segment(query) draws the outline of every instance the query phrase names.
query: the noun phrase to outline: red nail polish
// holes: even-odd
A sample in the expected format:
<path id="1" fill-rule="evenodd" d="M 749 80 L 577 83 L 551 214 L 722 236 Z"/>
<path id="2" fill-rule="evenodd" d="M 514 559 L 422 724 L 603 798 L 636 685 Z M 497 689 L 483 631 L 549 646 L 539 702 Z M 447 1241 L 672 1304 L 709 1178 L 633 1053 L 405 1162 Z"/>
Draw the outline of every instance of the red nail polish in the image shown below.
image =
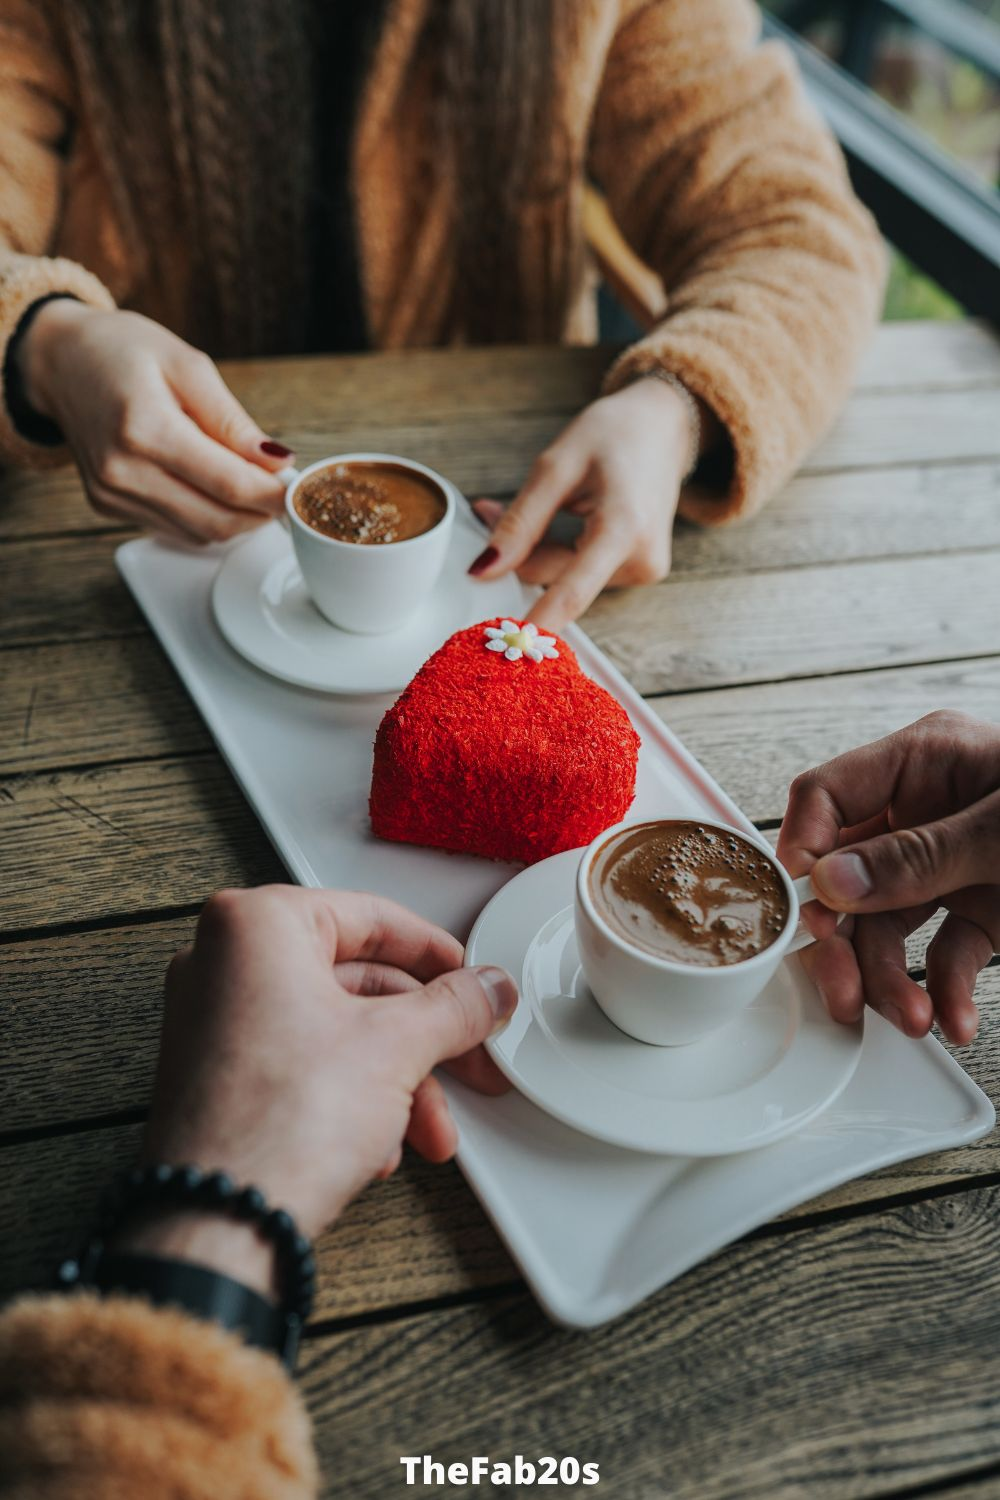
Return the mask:
<path id="1" fill-rule="evenodd" d="M 281 444 L 271 440 L 265 440 L 260 443 L 261 451 L 271 457 L 279 459 L 286 459 L 292 456 L 292 450 Z"/>
<path id="2" fill-rule="evenodd" d="M 473 576 L 478 576 L 493 564 L 499 557 L 499 550 L 494 546 L 488 546 L 473 562 L 468 569 L 468 573 Z"/>

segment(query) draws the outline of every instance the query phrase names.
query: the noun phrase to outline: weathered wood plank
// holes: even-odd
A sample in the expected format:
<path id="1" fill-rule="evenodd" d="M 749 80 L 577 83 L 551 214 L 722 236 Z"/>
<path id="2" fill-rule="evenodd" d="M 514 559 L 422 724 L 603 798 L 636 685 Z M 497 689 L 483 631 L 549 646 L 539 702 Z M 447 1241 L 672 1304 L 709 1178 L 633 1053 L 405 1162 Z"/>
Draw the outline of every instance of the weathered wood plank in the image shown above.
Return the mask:
<path id="1" fill-rule="evenodd" d="M 789 781 L 800 770 L 897 728 L 938 707 L 956 708 L 983 718 L 1000 718 L 1000 660 L 961 661 L 662 696 L 651 700 L 655 709 L 756 822 L 769 822 L 782 816 Z M 0 718 L 0 764 L 8 774 L 148 756 L 171 756 L 210 748 L 210 735 L 157 644 L 148 635 L 0 652 L 0 696 L 6 711 Z"/>
<path id="2" fill-rule="evenodd" d="M 675 531 L 673 569 L 675 576 L 739 573 L 777 567 L 1000 546 L 1000 463 L 931 467 L 913 466 L 798 476 L 749 523 L 720 529 L 704 528 L 681 522 Z M 7 498 L 0 501 L 0 537 L 43 536 L 69 531 L 106 533 L 108 549 L 133 533 L 94 515 L 83 499 L 74 474 L 14 476 L 6 482 Z M 496 456 L 507 468 L 496 474 L 495 494 L 512 494 L 535 454 L 530 443 L 515 440 L 507 454 Z M 391 431 L 379 440 L 390 451 L 401 446 Z"/>
<path id="3" fill-rule="evenodd" d="M 953 467 L 905 467 L 798 476 L 756 516 L 745 523 L 723 528 L 704 528 L 681 522 L 674 533 L 673 577 L 736 574 L 786 567 L 948 552 L 1000 546 L 1000 464 L 970 464 Z"/>
<path id="4" fill-rule="evenodd" d="M 5 708 L 0 720 L 0 763 L 6 774 L 148 756 L 177 755 L 211 748 L 211 737 L 157 642 L 145 634 L 0 652 L 0 698 Z"/>
<path id="5" fill-rule="evenodd" d="M 4 1044 L 3 1087 L 0 1091 L 0 1133 L 86 1121 L 146 1106 L 150 1096 L 158 1042 L 165 968 L 173 954 L 194 937 L 194 916 L 15 942 L 0 946 L 0 987 Z"/>
<path id="6" fill-rule="evenodd" d="M 997 605 L 1000 552 L 991 552 L 814 567 L 747 575 L 739 580 L 677 578 L 659 586 L 608 592 L 599 598 L 583 619 L 583 626 L 643 694 L 762 682 L 1000 652 L 1000 609 Z"/>
<path id="7" fill-rule="evenodd" d="M 971 320 L 948 323 L 921 321 L 883 323 L 862 359 L 856 389 L 932 390 L 997 384 L 1000 379 L 1000 338 L 988 325 Z"/>
<path id="8" fill-rule="evenodd" d="M 1000 549 L 795 569 L 742 575 L 738 587 L 728 577 L 676 577 L 659 586 L 606 592 L 585 616 L 584 626 L 644 693 L 690 690 L 1000 652 L 1000 612 L 995 605 L 1000 578 Z M 4 583 L 9 607 L 0 630 L 0 645 L 56 644 L 143 633 L 141 616 L 116 572 L 106 538 L 74 538 L 18 545 L 8 552 Z"/>
<path id="9" fill-rule="evenodd" d="M 142 633 L 147 629 L 140 612 L 115 570 L 112 547 L 114 538 L 84 536 L 12 544 L 0 550 L 0 582 L 6 606 L 0 626 L 0 646 L 32 645 L 61 640 L 70 642 Z"/>
<path id="10" fill-rule="evenodd" d="M 314 1419 L 329 1493 L 381 1499 L 402 1484 L 401 1455 L 430 1453 L 445 1464 L 488 1453 L 494 1460 L 569 1454 L 600 1465 L 601 1485 L 618 1500 L 801 1500 L 855 1500 L 894 1493 L 1000 1460 L 1000 1262 L 995 1251 L 999 1190 L 984 1189 L 798 1235 L 746 1242 L 694 1270 L 625 1319 L 584 1335 L 553 1329 L 526 1297 L 451 1309 L 307 1341 L 299 1369 Z M 464 1492 L 446 1485 L 429 1493 L 456 1496 Z"/>
<path id="11" fill-rule="evenodd" d="M 757 822 L 773 822 L 783 816 L 789 784 L 796 774 L 905 725 L 938 708 L 957 709 L 985 719 L 1000 720 L 1000 659 L 987 659 L 804 679 L 652 698 L 651 706 L 746 812 Z"/>
<path id="12" fill-rule="evenodd" d="M 420 351 L 398 354 L 226 363 L 223 370 L 237 395 L 274 435 L 300 444 L 303 459 L 365 444 L 449 464 L 452 477 L 472 492 L 513 493 L 541 442 L 556 432 L 566 416 L 593 396 L 614 349 L 532 349 Z M 1000 341 L 980 324 L 885 324 L 863 362 L 858 381 L 857 411 L 805 467 L 857 467 L 859 459 L 883 465 L 944 456 L 965 460 L 982 446 L 978 405 L 961 431 L 974 442 L 963 450 L 943 437 L 913 439 L 913 396 L 923 396 L 921 427 L 947 427 L 932 393 L 963 393 L 975 387 L 1000 387 Z M 114 525 L 87 508 L 74 470 L 38 475 L 10 474 L 0 482 L 0 537 L 55 534 L 69 530 L 106 530 Z M 507 448 L 490 463 L 467 452 L 470 423 L 478 428 L 483 417 L 524 412 L 555 414 L 543 427 L 515 422 Z M 429 424 L 455 427 L 458 443 L 419 430 Z M 896 406 L 867 408 L 861 397 L 892 397 Z"/>
<path id="13" fill-rule="evenodd" d="M 281 865 L 230 776 L 214 756 L 187 761 L 143 764 L 20 779 L 0 788 L 0 886 L 5 890 L 2 930 L 106 917 L 122 912 L 199 903 L 223 884 L 253 884 L 284 877 Z"/>
<path id="14" fill-rule="evenodd" d="M 1000 457 L 1000 392 L 993 387 L 966 391 L 859 391 L 846 406 L 829 433 L 810 454 L 802 468 L 802 473 L 856 469 L 894 464 L 964 462 Z"/>
<path id="15" fill-rule="evenodd" d="M 743 573 L 771 568 L 1000 546 L 1000 463 L 971 464 L 948 467 L 917 466 L 798 476 L 749 523 L 723 528 L 702 528 L 681 521 L 674 534 L 673 576 Z M 104 530 L 109 550 L 132 533 L 95 517 L 80 495 L 74 477 L 66 475 L 17 479 L 22 489 L 47 485 L 43 506 L 50 532 Z M 534 453 L 528 444 L 515 444 L 502 461 L 508 464 L 495 493 L 511 494 L 530 463 Z M 16 536 L 17 506 L 0 504 L 0 538 L 5 526 Z M 45 617 L 50 621 L 58 605 L 54 597 Z M 398 448 L 391 434 L 383 442 Z"/>
<path id="16" fill-rule="evenodd" d="M 210 756 L 187 762 L 98 768 L 81 773 L 43 774 L 11 782 L 0 806 L 0 876 L 6 881 L 8 923 L 21 926 L 111 915 L 123 909 L 123 890 L 128 892 L 126 910 L 199 901 L 218 883 L 276 877 L 280 873 L 246 804 L 218 762 Z M 796 772 L 943 705 L 1000 718 L 1000 662 L 986 660 L 665 697 L 653 702 L 657 710 L 756 822 L 773 823 L 783 814 L 788 784 Z M 93 709 L 84 732 L 74 729 L 77 709 L 72 698 L 60 725 L 66 738 L 42 742 L 52 760 L 77 753 L 87 765 L 114 744 L 117 754 L 171 754 L 205 732 L 177 686 L 176 718 L 169 698 L 146 694 L 140 663 L 126 692 L 100 703 L 101 660 L 80 675 L 81 720 L 93 691 Z M 22 701 L 11 694 L 19 733 L 24 720 Z"/>

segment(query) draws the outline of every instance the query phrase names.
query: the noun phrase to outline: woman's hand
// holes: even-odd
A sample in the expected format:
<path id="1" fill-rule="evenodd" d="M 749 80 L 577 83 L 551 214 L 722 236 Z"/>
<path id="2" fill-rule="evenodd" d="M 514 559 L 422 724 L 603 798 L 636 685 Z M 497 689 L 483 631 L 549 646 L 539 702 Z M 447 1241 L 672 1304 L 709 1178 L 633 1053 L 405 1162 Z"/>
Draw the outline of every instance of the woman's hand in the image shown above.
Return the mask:
<path id="1" fill-rule="evenodd" d="M 682 397 L 665 382 L 647 377 L 588 405 L 537 460 L 524 487 L 509 508 L 489 499 L 476 502 L 477 514 L 493 528 L 489 545 L 469 571 L 490 580 L 515 569 L 525 582 L 547 586 L 547 591 L 533 608 L 530 617 L 541 627 L 557 631 L 584 612 L 604 587 L 653 583 L 664 579 L 670 570 L 672 531 L 682 480 L 691 446 L 692 413 Z M 546 529 L 560 509 L 585 518 L 582 533 L 575 548 L 545 540 Z"/>
<path id="2" fill-rule="evenodd" d="M 841 756 L 795 779 L 777 846 L 778 856 L 794 877 L 810 871 L 813 887 L 823 904 L 806 905 L 803 916 L 819 941 L 802 952 L 802 961 L 836 1019 L 853 1022 L 861 1015 L 866 1000 L 909 1037 L 924 1036 L 935 1019 L 948 1039 L 964 1045 L 974 1038 L 979 1020 L 973 996 L 977 976 L 1000 943 L 1000 727 L 951 712 L 937 712 L 881 740 Z M 926 953 L 926 991 L 907 976 L 905 939 L 941 906 L 949 911 Z M 833 911 L 853 914 L 835 933 Z"/>
<path id="3" fill-rule="evenodd" d="M 145 1159 L 223 1170 L 238 1183 L 257 1185 L 274 1205 L 288 1209 L 308 1236 L 316 1235 L 370 1179 L 394 1171 L 405 1139 L 431 1161 L 449 1159 L 458 1144 L 443 1090 L 430 1071 L 441 1062 L 481 1092 L 501 1093 L 509 1086 L 479 1044 L 508 1019 L 518 1001 L 515 983 L 500 969 L 462 969 L 463 947 L 447 933 L 393 903 L 368 895 L 276 886 L 221 893 L 208 902 L 200 918 L 193 946 L 176 955 L 168 972 L 159 1064 L 144 1148 Z M 187 1212 L 160 1218 L 119 1236 L 119 1246 L 206 1261 L 261 1286 L 268 1282 L 270 1253 L 249 1229 Z"/>
<path id="4" fill-rule="evenodd" d="M 100 514 L 120 518 L 187 542 L 222 541 L 281 512 L 284 489 L 274 475 L 291 457 L 290 451 L 269 440 L 229 391 L 212 360 L 149 319 L 135 313 L 98 310 L 61 297 L 40 307 L 25 335 L 19 356 L 25 393 L 32 407 L 58 424 L 75 456 L 91 503 Z"/>

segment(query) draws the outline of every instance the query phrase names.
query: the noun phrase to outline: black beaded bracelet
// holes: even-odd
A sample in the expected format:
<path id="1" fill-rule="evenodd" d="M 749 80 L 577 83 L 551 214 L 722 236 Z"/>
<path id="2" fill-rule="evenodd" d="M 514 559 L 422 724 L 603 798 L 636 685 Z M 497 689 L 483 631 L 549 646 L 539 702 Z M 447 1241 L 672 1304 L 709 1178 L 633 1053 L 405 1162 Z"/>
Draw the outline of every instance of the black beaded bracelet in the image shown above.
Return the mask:
<path id="1" fill-rule="evenodd" d="M 101 1201 L 97 1228 L 76 1256 L 63 1262 L 56 1273 L 56 1289 L 68 1290 L 87 1285 L 103 1290 L 143 1290 L 142 1260 L 150 1261 L 150 1292 L 160 1302 L 174 1301 L 231 1326 L 237 1325 L 236 1314 L 231 1318 L 221 1309 L 243 1307 L 244 1320 L 257 1295 L 242 1287 L 247 1297 L 223 1296 L 206 1300 L 203 1277 L 196 1297 L 185 1297 L 195 1285 L 187 1264 L 152 1258 L 118 1256 L 105 1248 L 107 1243 L 129 1218 L 154 1209 L 200 1209 L 223 1214 L 250 1225 L 275 1248 L 282 1288 L 282 1302 L 274 1312 L 278 1321 L 272 1334 L 268 1320 L 255 1317 L 258 1334 L 251 1341 L 278 1348 L 288 1367 L 293 1367 L 299 1334 L 311 1311 L 315 1287 L 316 1266 L 311 1244 L 284 1209 L 270 1209 L 260 1189 L 250 1186 L 239 1188 L 222 1172 L 205 1173 L 196 1166 L 159 1164 L 130 1170 L 120 1175 Z M 127 1285 L 114 1272 L 128 1260 Z M 178 1271 L 171 1285 L 170 1267 Z M 217 1280 L 239 1286 L 221 1275 Z"/>

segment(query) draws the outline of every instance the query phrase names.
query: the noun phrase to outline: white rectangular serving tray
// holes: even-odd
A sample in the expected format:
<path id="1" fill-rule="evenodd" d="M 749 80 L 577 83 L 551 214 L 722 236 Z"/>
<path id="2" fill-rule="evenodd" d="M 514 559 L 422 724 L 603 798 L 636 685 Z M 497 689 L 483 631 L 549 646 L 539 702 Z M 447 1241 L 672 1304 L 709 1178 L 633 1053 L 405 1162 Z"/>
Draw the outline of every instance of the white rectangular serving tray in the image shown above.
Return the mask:
<path id="1" fill-rule="evenodd" d="M 869 1011 L 860 1065 L 847 1088 L 830 1109 L 801 1133 L 759 1151 L 712 1159 L 649 1156 L 601 1144 L 556 1122 L 516 1092 L 489 1100 L 443 1078 L 461 1139 L 458 1163 L 543 1308 L 554 1320 L 586 1328 L 616 1317 L 743 1233 L 818 1194 L 880 1167 L 971 1141 L 993 1129 L 994 1106 L 934 1038 L 909 1042 Z M 338 698 L 287 685 L 252 668 L 223 641 L 212 619 L 209 593 L 225 547 L 193 553 L 144 538 L 118 548 L 118 566 L 292 877 L 304 886 L 366 888 L 401 901 L 464 939 L 482 907 L 516 869 L 475 858 L 375 841 L 369 832 L 367 808 L 374 734 L 391 697 Z M 748 820 L 581 630 L 565 631 L 585 671 L 610 690 L 628 711 L 642 740 L 636 801 L 629 817 L 710 817 L 752 831 Z"/>

